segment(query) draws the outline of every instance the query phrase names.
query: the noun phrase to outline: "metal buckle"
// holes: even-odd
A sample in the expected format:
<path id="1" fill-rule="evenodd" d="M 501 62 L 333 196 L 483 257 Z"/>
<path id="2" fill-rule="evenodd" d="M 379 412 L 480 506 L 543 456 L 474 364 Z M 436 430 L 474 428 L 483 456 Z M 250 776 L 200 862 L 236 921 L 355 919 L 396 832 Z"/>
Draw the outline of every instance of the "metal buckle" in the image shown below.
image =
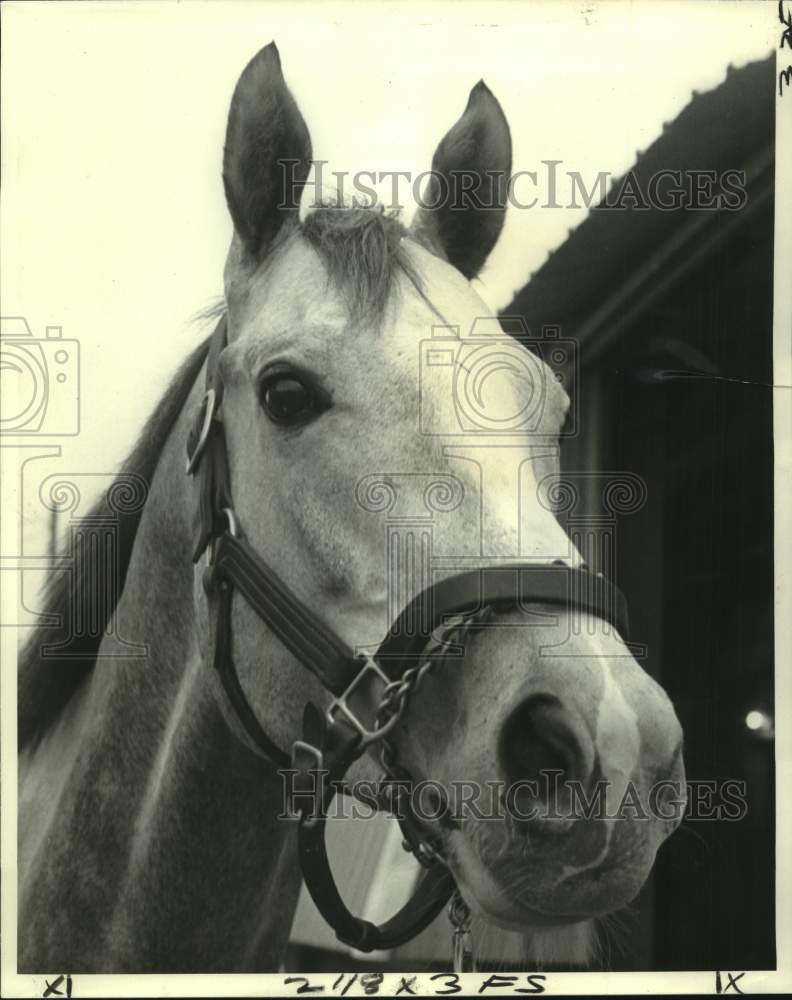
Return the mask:
<path id="1" fill-rule="evenodd" d="M 343 693 L 334 699 L 327 710 L 327 714 L 331 723 L 335 721 L 336 715 L 340 712 L 361 736 L 360 748 L 362 749 L 384 738 L 393 728 L 399 719 L 399 715 L 394 716 L 378 729 L 370 730 L 358 718 L 348 704 L 348 700 L 364 681 L 369 674 L 369 682 L 372 674 L 382 682 L 383 688 L 390 683 L 390 679 L 383 671 L 371 655 L 365 653 L 365 661 L 361 669 L 355 676 Z"/>
<path id="2" fill-rule="evenodd" d="M 295 740 L 292 745 L 292 763 L 295 770 L 311 770 L 320 771 L 324 770 L 324 755 L 318 748 L 302 740 Z M 306 754 L 315 762 L 315 766 L 311 768 L 305 768 L 298 765 L 297 756 L 299 752 Z"/>
<path id="3" fill-rule="evenodd" d="M 239 523 L 236 515 L 232 508 L 228 507 L 223 507 L 220 512 L 225 516 L 228 526 L 228 534 L 235 539 L 240 538 L 240 532 Z M 211 568 L 214 565 L 216 544 L 220 536 L 214 535 L 210 540 L 207 546 L 206 553 L 206 559 L 207 567 Z"/>
<path id="4" fill-rule="evenodd" d="M 216 391 L 211 388 L 206 391 L 203 401 L 204 415 L 198 440 L 192 453 L 188 457 L 186 467 L 186 473 L 191 476 L 197 467 L 206 445 L 216 409 Z"/>
<path id="5" fill-rule="evenodd" d="M 308 829 L 316 826 L 322 814 L 322 776 L 326 771 L 323 752 L 313 745 L 302 740 L 295 740 L 292 745 L 292 751 L 291 760 L 292 768 L 302 775 L 314 773 L 314 779 L 313 788 L 306 788 L 292 789 L 292 805 L 300 816 L 301 824 Z M 298 797 L 313 796 L 312 807 L 311 811 L 299 808 Z M 308 757 L 309 761 L 299 759 L 301 754 Z"/>

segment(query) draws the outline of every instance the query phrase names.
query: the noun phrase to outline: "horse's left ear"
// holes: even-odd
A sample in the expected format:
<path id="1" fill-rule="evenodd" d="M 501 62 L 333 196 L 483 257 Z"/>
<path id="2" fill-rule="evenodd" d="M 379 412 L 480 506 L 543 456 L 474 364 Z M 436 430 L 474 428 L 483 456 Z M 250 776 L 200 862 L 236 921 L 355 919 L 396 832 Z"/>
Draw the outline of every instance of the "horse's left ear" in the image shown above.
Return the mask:
<path id="1" fill-rule="evenodd" d="M 227 203 L 236 231 L 248 253 L 255 258 L 263 255 L 286 221 L 298 222 L 300 195 L 310 169 L 312 152 L 308 128 L 284 80 L 278 51 L 274 42 L 261 50 L 248 64 L 236 85 L 229 112 L 223 162 L 223 179 Z"/>
<path id="2" fill-rule="evenodd" d="M 478 273 L 498 239 L 504 223 L 512 158 L 511 138 L 508 123 L 499 103 L 482 80 L 472 90 L 464 113 L 439 144 L 433 158 L 431 175 L 412 228 L 444 254 L 448 261 L 471 280 Z"/>

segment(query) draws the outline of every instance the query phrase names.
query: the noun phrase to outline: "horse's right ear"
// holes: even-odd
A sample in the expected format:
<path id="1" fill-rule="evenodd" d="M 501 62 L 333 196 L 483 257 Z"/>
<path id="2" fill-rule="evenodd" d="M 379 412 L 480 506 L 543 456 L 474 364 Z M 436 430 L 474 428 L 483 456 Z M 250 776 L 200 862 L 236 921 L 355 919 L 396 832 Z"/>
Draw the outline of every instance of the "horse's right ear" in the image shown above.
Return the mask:
<path id="1" fill-rule="evenodd" d="M 263 255 L 285 222 L 298 220 L 300 195 L 310 168 L 312 153 L 310 137 L 306 124 L 283 78 L 278 50 L 274 42 L 261 50 L 248 64 L 237 83 L 231 103 L 227 125 L 223 164 L 223 179 L 227 204 L 237 233 L 248 253 L 255 257 Z"/>

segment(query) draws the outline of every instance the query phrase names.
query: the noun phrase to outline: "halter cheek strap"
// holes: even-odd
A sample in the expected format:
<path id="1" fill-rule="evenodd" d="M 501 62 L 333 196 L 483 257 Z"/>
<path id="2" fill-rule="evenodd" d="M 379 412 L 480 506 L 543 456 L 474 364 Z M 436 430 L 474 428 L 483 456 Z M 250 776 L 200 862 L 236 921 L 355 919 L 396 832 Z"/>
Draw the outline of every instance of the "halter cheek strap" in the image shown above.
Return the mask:
<path id="1" fill-rule="evenodd" d="M 395 754 L 386 739 L 425 673 L 444 657 L 463 654 L 450 640 L 455 631 L 494 613 L 527 612 L 536 616 L 536 605 L 552 611 L 578 609 L 603 619 L 627 637 L 627 610 L 623 594 L 604 577 L 560 564 L 495 566 L 458 574 L 421 591 L 398 616 L 374 656 L 358 655 L 298 598 L 246 540 L 233 511 L 225 437 L 220 415 L 223 390 L 217 359 L 227 342 L 226 317 L 221 319 L 211 339 L 206 368 L 206 393 L 187 443 L 187 472 L 198 481 L 198 522 L 194 561 L 210 552 L 203 582 L 216 618 L 213 662 L 232 709 L 249 740 L 265 758 L 293 773 L 293 804 L 299 815 L 298 845 L 303 876 L 316 905 L 340 940 L 361 950 L 389 948 L 406 942 L 430 923 L 451 897 L 455 881 L 417 818 L 409 810 L 399 818 L 408 846 L 428 869 L 407 905 L 381 928 L 353 916 L 343 902 L 330 870 L 324 837 L 328 806 L 351 764 L 372 744 L 380 743 L 387 777 L 409 779 L 395 764 Z M 291 758 L 268 737 L 242 689 L 233 659 L 231 609 L 235 589 L 284 646 L 335 696 L 326 715 L 309 705 L 305 713 L 303 739 L 294 741 Z M 372 720 L 364 718 L 372 701 L 380 706 Z"/>

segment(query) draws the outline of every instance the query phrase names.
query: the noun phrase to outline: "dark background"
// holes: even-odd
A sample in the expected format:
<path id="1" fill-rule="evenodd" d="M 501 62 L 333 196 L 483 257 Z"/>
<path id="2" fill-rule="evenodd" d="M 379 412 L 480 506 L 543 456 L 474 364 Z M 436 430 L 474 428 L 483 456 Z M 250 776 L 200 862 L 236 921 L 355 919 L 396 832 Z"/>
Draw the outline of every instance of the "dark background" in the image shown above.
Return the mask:
<path id="1" fill-rule="evenodd" d="M 644 667 L 660 682 L 674 702 L 685 733 L 687 778 L 746 781 L 747 815 L 739 822 L 688 820 L 661 849 L 651 883 L 611 934 L 610 966 L 615 969 L 767 969 L 775 967 L 774 894 L 775 890 L 774 745 L 744 725 L 749 710 L 773 711 L 773 482 L 772 379 L 774 64 L 772 58 L 729 73 L 722 86 L 693 100 L 632 168 L 643 185 L 655 170 L 668 168 L 746 171 L 747 201 L 739 211 L 594 210 L 503 313 L 526 319 L 534 342 L 546 325 L 560 325 L 560 335 L 578 343 L 580 376 L 571 389 L 578 408 L 578 432 L 562 445 L 562 465 L 574 483 L 583 469 L 638 474 L 648 486 L 643 508 L 617 518 L 614 564 L 599 567 L 613 574 L 630 601 L 632 639 L 647 645 Z M 594 515 L 600 497 L 594 492 L 580 501 Z"/>

